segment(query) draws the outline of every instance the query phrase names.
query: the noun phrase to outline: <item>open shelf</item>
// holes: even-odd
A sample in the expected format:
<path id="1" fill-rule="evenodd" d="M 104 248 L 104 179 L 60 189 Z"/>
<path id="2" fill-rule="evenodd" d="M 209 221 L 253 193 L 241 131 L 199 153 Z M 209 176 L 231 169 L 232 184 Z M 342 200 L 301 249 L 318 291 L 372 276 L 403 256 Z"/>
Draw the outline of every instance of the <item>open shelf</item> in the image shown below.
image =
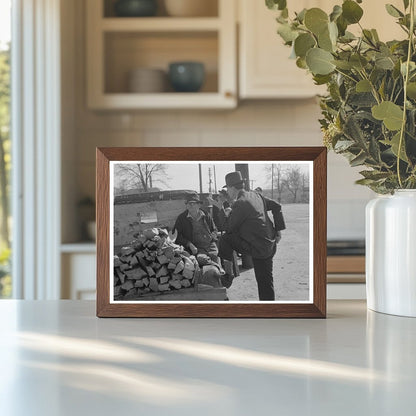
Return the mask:
<path id="1" fill-rule="evenodd" d="M 143 32 L 154 31 L 162 32 L 179 30 L 177 31 L 192 31 L 196 32 L 201 31 L 209 31 L 218 30 L 220 26 L 220 20 L 214 17 L 188 18 L 157 17 L 153 18 L 111 18 L 103 19 L 101 25 L 102 30 L 107 32 L 116 31 L 132 31 Z"/>
<path id="2" fill-rule="evenodd" d="M 237 103 L 236 44 L 236 16 L 235 3 L 228 0 L 212 0 L 217 9 L 216 16 L 194 17 L 168 17 L 161 7 L 157 17 L 114 17 L 112 0 L 89 0 L 86 4 L 87 12 L 87 100 L 89 108 L 98 110 L 125 109 L 166 109 L 170 108 L 197 109 L 224 109 L 235 108 Z M 153 93 L 137 93 L 138 88 L 129 88 L 129 75 L 133 70 L 153 69 L 165 71 L 166 82 L 170 63 L 185 61 L 202 62 L 205 70 L 205 80 L 199 92 L 185 93 L 175 92 L 168 81 L 165 86 L 161 86 L 163 75 L 158 78 L 158 87 L 152 88 L 147 84 L 139 91 L 158 91 Z"/>

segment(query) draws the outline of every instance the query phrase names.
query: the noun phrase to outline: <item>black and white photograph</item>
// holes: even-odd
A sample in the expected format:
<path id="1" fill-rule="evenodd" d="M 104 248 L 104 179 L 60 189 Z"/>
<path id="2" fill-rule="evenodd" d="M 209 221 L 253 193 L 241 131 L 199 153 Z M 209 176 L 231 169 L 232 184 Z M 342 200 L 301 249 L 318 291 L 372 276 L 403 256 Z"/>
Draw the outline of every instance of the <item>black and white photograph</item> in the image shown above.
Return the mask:
<path id="1" fill-rule="evenodd" d="M 234 302 L 313 303 L 312 207 L 311 200 L 312 190 L 313 163 L 308 161 L 199 162 L 111 161 L 110 166 L 110 251 L 110 303 L 163 302 Z"/>

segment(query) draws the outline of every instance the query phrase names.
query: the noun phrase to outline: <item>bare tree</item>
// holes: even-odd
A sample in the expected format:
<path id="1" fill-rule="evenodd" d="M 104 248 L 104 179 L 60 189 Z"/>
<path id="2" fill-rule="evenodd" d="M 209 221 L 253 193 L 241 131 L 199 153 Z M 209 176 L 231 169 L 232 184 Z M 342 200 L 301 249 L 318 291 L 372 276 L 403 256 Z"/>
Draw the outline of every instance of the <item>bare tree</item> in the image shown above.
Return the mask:
<path id="1" fill-rule="evenodd" d="M 304 184 L 304 176 L 301 172 L 299 166 L 290 166 L 285 172 L 285 177 L 283 181 L 283 185 L 290 193 L 293 197 L 293 202 L 296 203 L 298 194 L 303 188 Z"/>
<path id="2" fill-rule="evenodd" d="M 115 174 L 119 181 L 119 188 L 126 190 L 131 189 L 139 189 L 143 192 L 147 192 L 157 183 L 165 184 L 165 180 L 167 176 L 166 172 L 167 166 L 163 164 L 120 164 L 116 165 Z"/>
<path id="3" fill-rule="evenodd" d="M 277 200 L 280 204 L 282 197 L 282 193 L 284 189 L 283 186 L 283 180 L 284 172 L 282 168 L 282 165 L 278 164 L 274 164 L 270 165 L 265 166 L 266 177 L 271 183 L 272 194 L 272 198 L 275 198 L 275 192 L 277 196 Z"/>

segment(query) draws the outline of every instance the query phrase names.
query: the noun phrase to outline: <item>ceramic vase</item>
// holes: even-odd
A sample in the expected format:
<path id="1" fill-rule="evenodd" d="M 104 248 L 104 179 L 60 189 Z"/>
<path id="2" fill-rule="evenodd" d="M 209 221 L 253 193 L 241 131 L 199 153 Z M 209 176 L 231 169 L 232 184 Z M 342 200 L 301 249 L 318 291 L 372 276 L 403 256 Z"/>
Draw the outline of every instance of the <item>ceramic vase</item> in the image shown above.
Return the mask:
<path id="1" fill-rule="evenodd" d="M 366 208 L 366 277 L 367 305 L 369 309 L 388 314 L 412 317 L 416 317 L 416 190 L 398 190 L 392 195 L 379 197 L 369 202 Z"/>

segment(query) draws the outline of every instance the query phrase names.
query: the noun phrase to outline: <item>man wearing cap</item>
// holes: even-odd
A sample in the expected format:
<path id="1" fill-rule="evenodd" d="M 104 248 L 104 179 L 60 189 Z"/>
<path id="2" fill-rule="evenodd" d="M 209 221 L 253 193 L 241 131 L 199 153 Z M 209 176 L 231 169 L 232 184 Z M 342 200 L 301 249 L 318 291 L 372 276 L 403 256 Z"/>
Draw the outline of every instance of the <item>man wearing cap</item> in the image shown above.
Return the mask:
<path id="1" fill-rule="evenodd" d="M 244 181 L 239 171 L 228 173 L 225 178 L 227 191 L 230 198 L 235 201 L 232 205 L 232 210 L 228 220 L 226 233 L 221 238 L 219 244 L 219 255 L 224 261 L 224 268 L 231 277 L 228 287 L 231 286 L 232 279 L 231 264 L 233 250 L 252 257 L 259 296 L 259 300 L 270 301 L 275 300 L 273 277 L 273 258 L 276 252 L 276 246 L 281 238 L 281 230 L 285 229 L 285 225 L 280 204 L 254 191 L 245 191 L 244 186 Z M 268 216 L 267 211 L 272 211 L 274 226 Z"/>
<path id="2" fill-rule="evenodd" d="M 218 248 L 216 243 L 217 237 L 217 230 L 212 218 L 209 214 L 201 209 L 202 202 L 196 192 L 188 192 L 185 200 L 186 210 L 179 215 L 175 223 L 174 228 L 178 233 L 175 243 L 182 245 L 192 254 L 207 254 L 213 261 L 218 262 Z"/>

